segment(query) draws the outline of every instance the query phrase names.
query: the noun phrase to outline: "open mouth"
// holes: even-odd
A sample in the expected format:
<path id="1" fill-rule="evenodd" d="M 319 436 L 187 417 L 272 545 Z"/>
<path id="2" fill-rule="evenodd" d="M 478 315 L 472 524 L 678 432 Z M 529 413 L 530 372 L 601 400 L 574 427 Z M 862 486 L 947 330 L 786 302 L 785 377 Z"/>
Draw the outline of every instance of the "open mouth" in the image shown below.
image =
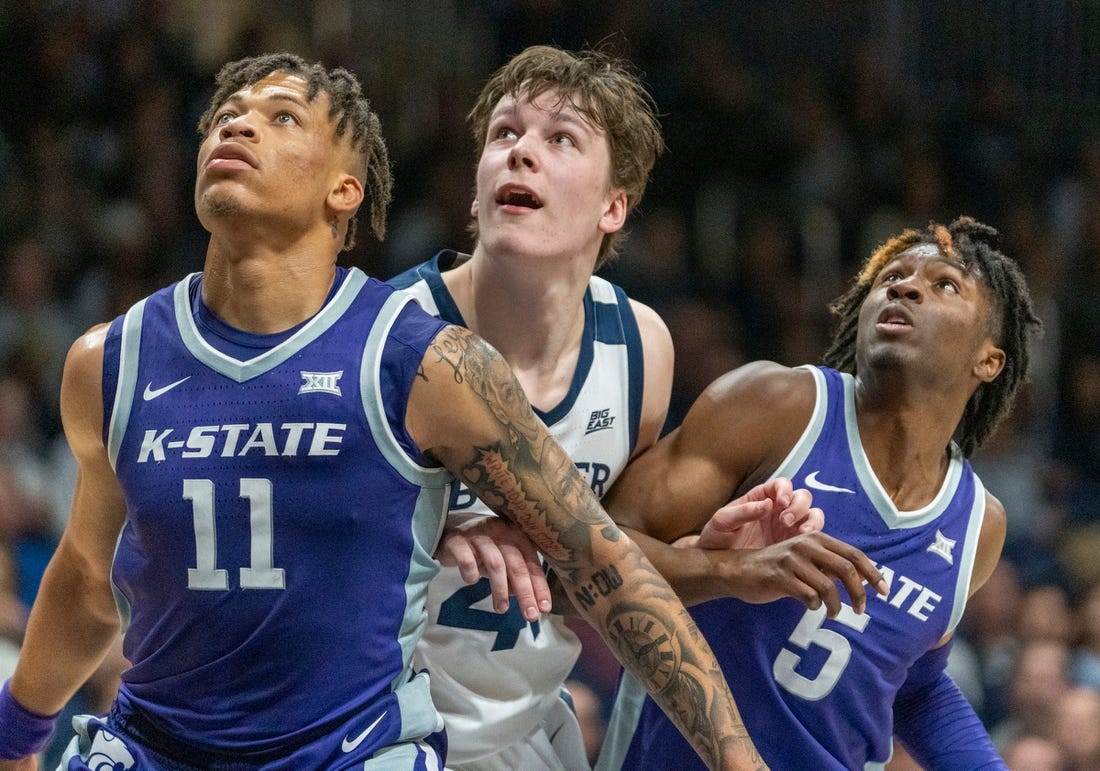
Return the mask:
<path id="1" fill-rule="evenodd" d="M 912 327 L 912 319 L 907 310 L 900 306 L 891 306 L 883 310 L 880 314 L 877 320 L 877 325 L 895 328 L 908 327 Z"/>
<path id="2" fill-rule="evenodd" d="M 497 197 L 497 201 L 500 205 L 534 209 L 538 209 L 542 207 L 541 201 L 531 191 L 521 188 L 503 188 Z"/>

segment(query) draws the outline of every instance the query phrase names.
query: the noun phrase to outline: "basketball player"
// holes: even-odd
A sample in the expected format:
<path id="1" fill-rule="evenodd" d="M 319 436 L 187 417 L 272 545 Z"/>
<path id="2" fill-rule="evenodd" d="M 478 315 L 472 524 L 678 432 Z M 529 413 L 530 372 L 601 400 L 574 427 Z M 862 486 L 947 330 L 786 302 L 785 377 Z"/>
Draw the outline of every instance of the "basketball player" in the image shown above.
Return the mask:
<path id="1" fill-rule="evenodd" d="M 665 582 L 608 519 L 576 468 L 535 417 L 505 361 L 471 332 L 423 313 L 410 298 L 358 272 L 337 267 L 337 255 L 354 237 L 354 213 L 369 194 L 372 229 L 381 237 L 391 184 L 380 128 L 353 75 L 281 53 L 227 64 L 201 123 L 194 204 L 210 237 L 203 270 L 141 301 L 122 317 L 88 332 L 69 350 L 61 397 L 66 434 L 80 466 L 72 516 L 34 604 L 19 665 L 0 697 L 0 769 L 30 769 L 57 713 L 97 665 L 125 620 L 124 653 L 131 664 L 109 715 L 82 719 L 65 761 L 67 769 L 421 769 L 442 767 L 445 741 L 426 675 L 411 668 L 411 654 L 424 625 L 423 606 L 452 472 L 503 516 L 518 522 L 574 592 L 588 592 L 587 616 L 684 725 L 709 766 L 736 768 L 760 767 L 712 653 Z M 618 630 L 642 602 L 655 621 L 626 640 Z M 664 666 L 652 670 L 649 654 L 656 649 Z"/>
<path id="2" fill-rule="evenodd" d="M 929 769 L 1004 768 L 978 718 L 943 669 L 967 597 L 985 582 L 997 562 L 1005 534 L 1005 509 L 982 486 L 967 460 L 1008 411 L 1017 388 L 1028 373 L 1028 332 L 1038 328 L 1024 280 L 1014 263 L 995 250 L 996 230 L 964 217 L 947 227 L 934 223 L 924 232 L 905 231 L 872 254 L 851 290 L 833 305 L 840 321 L 824 367 L 787 368 L 771 363 L 751 363 L 716 380 L 694 404 L 681 427 L 629 467 L 605 502 L 620 520 L 666 540 L 700 528 L 731 486 L 740 490 L 770 475 L 782 475 L 810 489 L 825 512 L 825 531 L 863 550 L 886 576 L 888 587 L 860 613 L 845 602 L 834 617 L 788 598 L 757 605 L 724 598 L 695 607 L 693 614 L 718 656 L 763 758 L 772 768 L 879 769 L 889 760 L 894 732 L 917 761 Z M 622 682 L 598 769 L 703 768 L 628 674 Z"/>
<path id="3" fill-rule="evenodd" d="M 617 251 L 626 217 L 643 195 L 649 173 L 663 144 L 648 94 L 625 63 L 596 51 L 574 53 L 537 45 L 520 53 L 489 78 L 469 116 L 480 151 L 473 215 L 478 239 L 471 255 L 445 251 L 390 281 L 414 294 L 425 308 L 450 322 L 467 326 L 492 344 L 511 365 L 538 415 L 600 496 L 611 486 L 627 462 L 656 441 L 665 419 L 672 378 L 672 346 L 668 330 L 654 311 L 592 273 Z M 415 655 L 416 664 L 431 671 L 433 696 L 448 726 L 448 769 L 587 769 L 586 751 L 562 685 L 579 655 L 580 644 L 561 616 L 524 613 L 533 603 L 507 600 L 509 581 L 484 578 L 467 586 L 459 557 L 457 567 L 444 567 L 428 588 L 429 624 Z M 451 498 L 452 519 L 463 523 L 446 543 L 463 545 L 462 532 L 497 537 L 491 512 L 465 488 L 455 488 Z M 800 513 L 778 537 L 821 527 L 802 498 L 781 482 L 768 491 L 780 510 Z M 476 562 L 477 542 L 465 547 L 469 562 Z M 857 578 L 852 592 L 863 591 Z"/>

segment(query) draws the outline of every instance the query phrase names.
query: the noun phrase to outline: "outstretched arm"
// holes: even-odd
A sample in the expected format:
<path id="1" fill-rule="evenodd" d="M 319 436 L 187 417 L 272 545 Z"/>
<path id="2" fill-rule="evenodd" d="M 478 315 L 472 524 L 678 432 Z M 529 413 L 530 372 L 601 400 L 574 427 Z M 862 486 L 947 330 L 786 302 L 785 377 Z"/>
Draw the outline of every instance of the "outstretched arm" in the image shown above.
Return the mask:
<path id="1" fill-rule="evenodd" d="M 441 331 L 424 357 L 421 373 L 411 392 L 407 420 L 410 433 L 421 447 L 467 483 L 497 513 L 518 523 L 549 561 L 583 615 L 604 638 L 626 668 L 637 675 L 711 768 L 764 768 L 749 737 L 715 658 L 675 594 L 636 545 L 608 518 L 568 455 L 555 443 L 535 415 L 509 367 L 494 349 L 469 331 L 449 326 Z"/>
<path id="2" fill-rule="evenodd" d="M 29 619 L 27 633 L 16 670 L 10 682 L 10 695 L 31 714 L 42 716 L 56 714 L 101 664 L 121 626 L 110 587 L 110 568 L 116 541 L 125 516 L 125 505 L 102 440 L 102 399 L 101 394 L 103 343 L 106 327 L 95 328 L 75 342 L 67 356 L 61 392 L 61 410 L 65 432 L 79 467 L 70 520 L 45 573 Z M 0 760 L 0 769 L 34 768 L 33 760 L 8 764 Z M 11 755 L 0 745 L 0 757 Z"/>

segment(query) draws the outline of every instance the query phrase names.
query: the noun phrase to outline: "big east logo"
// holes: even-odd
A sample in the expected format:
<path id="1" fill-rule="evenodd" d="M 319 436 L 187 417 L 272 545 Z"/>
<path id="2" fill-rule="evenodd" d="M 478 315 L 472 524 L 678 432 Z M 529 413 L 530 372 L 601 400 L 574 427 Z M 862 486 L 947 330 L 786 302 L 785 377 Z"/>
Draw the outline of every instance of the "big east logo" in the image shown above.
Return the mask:
<path id="1" fill-rule="evenodd" d="M 605 409 L 593 411 L 590 416 L 585 434 L 589 434 L 598 431 L 611 428 L 616 417 L 610 415 L 610 408 Z"/>

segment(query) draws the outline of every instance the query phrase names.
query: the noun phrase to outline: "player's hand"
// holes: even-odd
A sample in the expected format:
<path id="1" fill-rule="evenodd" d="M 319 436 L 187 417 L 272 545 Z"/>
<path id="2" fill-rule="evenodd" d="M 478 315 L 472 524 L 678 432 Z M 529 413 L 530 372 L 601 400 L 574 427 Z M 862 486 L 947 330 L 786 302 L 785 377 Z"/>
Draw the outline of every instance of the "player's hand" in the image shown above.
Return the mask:
<path id="1" fill-rule="evenodd" d="M 705 549 L 735 548 L 739 549 L 758 548 L 777 543 L 797 535 L 819 531 L 824 526 L 824 515 L 821 509 L 812 507 L 812 494 L 806 489 L 793 490 L 790 479 L 779 477 L 758 485 L 745 494 L 722 507 L 707 522 L 694 545 Z"/>
<path id="2" fill-rule="evenodd" d="M 38 771 L 38 764 L 35 755 L 17 760 L 8 760 L 0 759 L 0 771 Z"/>
<path id="3" fill-rule="evenodd" d="M 842 600 L 840 586 L 844 587 L 850 604 L 858 614 L 866 608 L 866 583 L 872 585 L 877 593 L 886 594 L 888 588 L 881 574 L 862 551 L 822 532 L 824 515 L 821 509 L 812 507 L 812 493 L 803 489 L 794 490 L 789 479 L 776 478 L 754 488 L 717 511 L 698 535 L 681 538 L 676 545 L 713 550 L 726 550 L 725 554 L 713 554 L 717 573 L 723 576 L 724 594 L 752 603 L 766 603 L 785 597 L 794 597 L 813 610 L 825 604 L 829 618 L 839 613 Z"/>
<path id="4" fill-rule="evenodd" d="M 843 599 L 840 587 L 847 593 L 849 605 L 859 614 L 866 609 L 868 583 L 876 593 L 886 595 L 888 587 L 880 572 L 862 551 L 825 533 L 819 531 L 803 534 L 762 548 L 729 550 L 716 555 L 722 564 L 720 569 L 727 578 L 729 596 L 753 603 L 767 603 L 783 597 L 794 597 L 813 610 L 825 605 L 830 619 L 839 613 Z"/>
<path id="5" fill-rule="evenodd" d="M 502 613 L 509 609 L 509 596 L 515 596 L 526 621 L 536 621 L 542 612 L 549 612 L 552 606 L 550 589 L 536 547 L 520 528 L 498 516 L 474 517 L 461 522 L 449 520 L 435 555 L 444 566 L 456 566 L 466 584 L 473 584 L 483 577 L 489 580 L 493 605 L 496 611 Z"/>

